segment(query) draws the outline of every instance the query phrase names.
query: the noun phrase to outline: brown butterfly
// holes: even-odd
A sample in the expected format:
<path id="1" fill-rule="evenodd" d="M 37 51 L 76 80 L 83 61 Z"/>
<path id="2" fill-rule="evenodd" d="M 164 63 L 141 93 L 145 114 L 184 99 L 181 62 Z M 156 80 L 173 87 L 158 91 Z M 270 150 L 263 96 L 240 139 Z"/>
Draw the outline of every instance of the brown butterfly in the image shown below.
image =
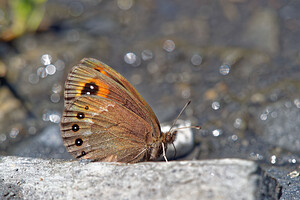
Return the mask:
<path id="1" fill-rule="evenodd" d="M 168 143 L 172 143 L 175 139 L 176 134 L 175 130 L 164 133 L 161 132 L 159 121 L 150 107 L 142 97 L 128 81 L 120 74 L 105 64 L 93 58 L 83 58 L 79 65 L 74 66 L 67 78 L 65 85 L 65 108 L 61 122 L 62 138 L 67 149 L 74 157 L 82 159 L 90 159 L 94 161 L 123 162 L 132 163 L 157 159 L 162 153 L 166 160 L 165 152 Z"/>

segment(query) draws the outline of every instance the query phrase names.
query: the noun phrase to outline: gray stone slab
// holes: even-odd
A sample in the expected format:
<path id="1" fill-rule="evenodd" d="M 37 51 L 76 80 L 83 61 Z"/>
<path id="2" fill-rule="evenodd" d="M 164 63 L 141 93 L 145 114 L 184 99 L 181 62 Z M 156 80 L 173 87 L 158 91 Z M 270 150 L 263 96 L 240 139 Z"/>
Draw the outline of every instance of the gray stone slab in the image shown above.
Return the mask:
<path id="1" fill-rule="evenodd" d="M 206 160 L 200 161 L 152 162 L 148 162 L 133 164 L 111 163 L 53 160 L 47 160 L 31 158 L 13 157 L 0 157 L 0 198 L 41 199 L 148 199 L 215 199 L 246 200 L 257 199 L 261 196 L 260 186 L 262 182 L 261 170 L 255 162 L 236 159 Z"/>

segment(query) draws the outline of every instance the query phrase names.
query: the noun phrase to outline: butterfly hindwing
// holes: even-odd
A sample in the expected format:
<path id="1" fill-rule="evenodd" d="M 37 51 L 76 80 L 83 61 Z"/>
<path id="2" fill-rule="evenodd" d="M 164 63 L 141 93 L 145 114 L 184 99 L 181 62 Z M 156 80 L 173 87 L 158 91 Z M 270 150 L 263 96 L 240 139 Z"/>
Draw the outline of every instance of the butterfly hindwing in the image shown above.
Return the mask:
<path id="1" fill-rule="evenodd" d="M 145 159 L 149 156 L 147 146 L 153 142 L 152 134 L 153 130 L 151 125 L 139 116 L 125 107 L 116 102 L 103 97 L 83 95 L 74 99 L 65 109 L 61 123 L 62 136 L 65 144 L 68 150 L 74 157 L 94 160 L 99 161 L 137 162 L 141 160 Z"/>

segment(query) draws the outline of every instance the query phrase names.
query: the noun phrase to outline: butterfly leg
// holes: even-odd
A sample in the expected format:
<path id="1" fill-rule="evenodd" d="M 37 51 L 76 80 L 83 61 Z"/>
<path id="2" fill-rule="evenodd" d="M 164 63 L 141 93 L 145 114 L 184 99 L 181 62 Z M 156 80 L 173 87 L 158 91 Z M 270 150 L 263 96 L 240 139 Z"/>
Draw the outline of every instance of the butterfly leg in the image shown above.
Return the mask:
<path id="1" fill-rule="evenodd" d="M 166 158 L 166 153 L 164 143 L 162 143 L 163 152 L 163 156 L 166 162 L 168 163 L 167 156 Z"/>

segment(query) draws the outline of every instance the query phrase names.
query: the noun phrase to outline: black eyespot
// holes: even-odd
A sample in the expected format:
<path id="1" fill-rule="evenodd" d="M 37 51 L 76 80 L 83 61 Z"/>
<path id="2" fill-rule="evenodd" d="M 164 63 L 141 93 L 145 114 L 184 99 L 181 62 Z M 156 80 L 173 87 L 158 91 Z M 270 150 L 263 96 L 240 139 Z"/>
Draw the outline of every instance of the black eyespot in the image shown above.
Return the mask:
<path id="1" fill-rule="evenodd" d="M 82 156 L 86 155 L 86 153 L 87 152 L 83 151 L 81 153 Z"/>
<path id="2" fill-rule="evenodd" d="M 85 114 L 80 112 L 80 113 L 77 114 L 77 118 L 79 119 L 83 119 L 85 116 Z"/>
<path id="3" fill-rule="evenodd" d="M 72 131 L 75 132 L 77 132 L 79 130 L 79 126 L 76 124 L 75 123 L 72 127 Z"/>
<path id="4" fill-rule="evenodd" d="M 75 145 L 77 146 L 81 146 L 83 144 L 83 140 L 80 138 L 79 138 L 75 140 Z"/>
<path id="5" fill-rule="evenodd" d="M 95 68 L 96 71 L 101 72 L 99 69 Z"/>
<path id="6" fill-rule="evenodd" d="M 81 91 L 81 95 L 86 95 L 84 94 L 91 95 L 96 95 L 99 90 L 99 87 L 93 82 L 89 82 L 91 83 L 86 83 L 84 87 Z"/>
<path id="7" fill-rule="evenodd" d="M 85 110 L 88 110 L 89 108 L 89 106 L 85 106 Z"/>

